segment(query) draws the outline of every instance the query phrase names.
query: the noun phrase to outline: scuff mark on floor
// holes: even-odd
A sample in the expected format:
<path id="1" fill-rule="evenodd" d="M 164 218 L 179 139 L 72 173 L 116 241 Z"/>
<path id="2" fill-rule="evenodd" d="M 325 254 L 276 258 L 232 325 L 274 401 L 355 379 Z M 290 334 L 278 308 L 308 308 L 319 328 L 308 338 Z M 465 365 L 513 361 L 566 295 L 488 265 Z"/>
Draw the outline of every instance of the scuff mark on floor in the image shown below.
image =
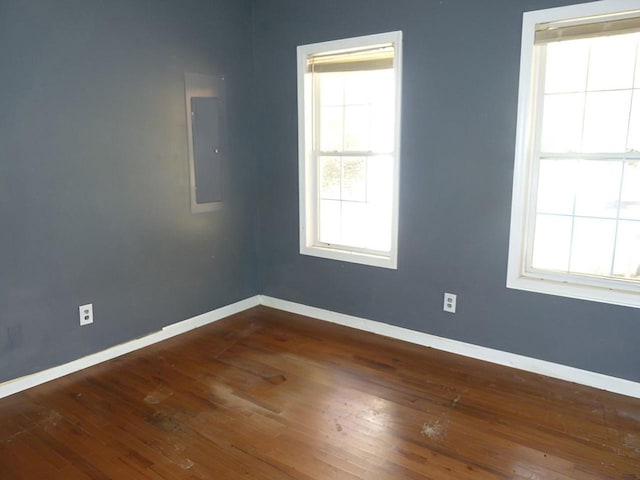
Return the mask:
<path id="1" fill-rule="evenodd" d="M 458 404 L 461 399 L 461 395 L 458 395 L 453 401 L 451 405 L 452 408 L 455 408 Z"/>
<path id="2" fill-rule="evenodd" d="M 607 415 L 606 406 L 603 404 L 601 404 L 600 407 L 601 418 L 602 422 L 607 430 L 609 429 L 609 427 L 607 419 Z"/>
<path id="3" fill-rule="evenodd" d="M 341 424 L 336 421 L 335 424 L 336 429 L 338 432 L 342 432 L 343 430 L 343 426 L 342 428 Z"/>
<path id="4" fill-rule="evenodd" d="M 167 432 L 171 433 L 178 432 L 184 432 L 185 428 L 179 419 L 161 412 L 154 412 L 153 414 L 146 417 L 146 421 L 161 430 Z"/>
<path id="5" fill-rule="evenodd" d="M 186 451 L 186 446 L 185 446 L 181 444 L 173 444 L 174 449 L 178 452 L 182 452 Z"/>
<path id="6" fill-rule="evenodd" d="M 27 433 L 33 429 L 27 428 L 18 431 L 10 435 L 2 440 L 4 443 L 11 443 L 15 439 L 21 435 Z"/>
<path id="7" fill-rule="evenodd" d="M 40 423 L 45 425 L 54 426 L 54 427 L 63 419 L 62 415 L 55 410 L 51 410 L 46 418 L 41 422 Z"/>
<path id="8" fill-rule="evenodd" d="M 446 433 L 446 428 L 438 421 L 436 421 L 431 423 L 425 422 L 422 427 L 421 434 L 433 440 L 442 440 Z"/>
<path id="9" fill-rule="evenodd" d="M 637 453 L 640 453 L 640 436 L 632 433 L 628 434 L 627 433 L 623 442 L 624 447 L 625 447 L 632 450 Z"/>
<path id="10" fill-rule="evenodd" d="M 157 398 L 153 393 L 149 393 L 144 399 L 144 402 L 150 404 L 158 404 L 160 403 L 160 399 Z"/>
<path id="11" fill-rule="evenodd" d="M 185 460 L 180 463 L 180 467 L 184 469 L 184 470 L 188 470 L 192 468 L 195 465 L 194 462 L 187 458 Z"/>
<path id="12" fill-rule="evenodd" d="M 155 405 L 160 403 L 168 397 L 172 396 L 175 393 L 171 389 L 165 386 L 161 385 L 149 393 L 148 393 L 144 399 L 144 402 L 148 404 Z"/>
<path id="13" fill-rule="evenodd" d="M 285 376 L 281 374 L 274 374 L 276 375 L 266 376 L 262 378 L 273 385 L 278 385 L 283 383 L 287 380 Z"/>
<path id="14" fill-rule="evenodd" d="M 59 422 L 63 420 L 63 416 L 55 410 L 51 409 L 46 416 L 46 417 L 27 428 L 24 428 L 1 440 L 5 443 L 10 443 L 14 441 L 17 437 L 35 430 L 41 427 L 46 431 L 48 431 L 50 427 L 56 427 Z"/>

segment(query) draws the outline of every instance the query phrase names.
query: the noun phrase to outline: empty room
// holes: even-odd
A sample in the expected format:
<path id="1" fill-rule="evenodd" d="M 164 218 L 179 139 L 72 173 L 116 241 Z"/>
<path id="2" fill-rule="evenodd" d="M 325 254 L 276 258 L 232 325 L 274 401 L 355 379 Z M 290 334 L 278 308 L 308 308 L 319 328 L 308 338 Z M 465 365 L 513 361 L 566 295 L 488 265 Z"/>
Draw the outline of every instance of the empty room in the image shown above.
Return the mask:
<path id="1" fill-rule="evenodd" d="M 640 479 L 640 0 L 0 0 L 0 480 L 95 480 L 558 479 Z"/>

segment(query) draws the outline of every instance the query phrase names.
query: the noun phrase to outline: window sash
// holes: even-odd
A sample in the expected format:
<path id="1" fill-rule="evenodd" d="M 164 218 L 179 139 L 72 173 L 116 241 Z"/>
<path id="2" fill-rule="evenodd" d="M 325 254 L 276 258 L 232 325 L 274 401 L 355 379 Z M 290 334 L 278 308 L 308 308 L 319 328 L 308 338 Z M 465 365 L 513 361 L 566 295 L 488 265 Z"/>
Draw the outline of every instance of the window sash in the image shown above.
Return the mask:
<path id="1" fill-rule="evenodd" d="M 613 274 L 613 265 L 615 261 L 618 225 L 620 221 L 636 221 L 621 218 L 619 208 L 615 218 L 579 215 L 574 213 L 565 215 L 557 214 L 548 214 L 572 218 L 572 231 L 577 218 L 599 218 L 616 222 L 616 233 L 613 240 L 612 265 L 609 271 L 609 275 L 600 275 L 574 272 L 570 271 L 573 245 L 569 247 L 569 253 L 567 271 L 555 271 L 533 267 L 534 244 L 537 216 L 546 212 L 539 212 L 537 206 L 539 194 L 540 165 L 542 160 L 548 159 L 561 160 L 609 161 L 623 164 L 627 161 L 640 160 L 640 152 L 555 152 L 541 151 L 542 123 L 544 116 L 545 82 L 546 70 L 546 46 L 548 42 L 537 42 L 538 38 L 536 33 L 536 44 L 534 48 L 534 85 L 533 97 L 538 101 L 533 104 L 534 133 L 530 155 L 529 187 L 530 191 L 526 215 L 524 236 L 525 244 L 521 273 L 528 278 L 563 284 L 585 285 L 595 287 L 602 287 L 636 291 L 640 292 L 640 279 L 628 278 L 621 278 Z M 617 188 L 621 191 L 621 183 Z"/>
<path id="2" fill-rule="evenodd" d="M 393 46 L 380 48 L 369 49 L 350 53 L 331 54 L 314 56 L 309 60 L 312 90 L 312 141 L 311 166 L 313 173 L 312 183 L 314 188 L 313 201 L 313 219 L 312 244 L 317 247 L 345 250 L 356 253 L 377 256 L 388 256 L 393 249 L 393 238 L 390 239 L 390 250 L 380 250 L 361 247 L 339 242 L 330 243 L 321 241 L 321 220 L 320 215 L 322 198 L 320 190 L 321 180 L 321 157 L 362 157 L 367 159 L 378 156 L 391 156 L 392 170 L 396 161 L 395 151 L 381 151 L 373 150 L 361 151 L 344 149 L 325 151 L 320 149 L 321 121 L 321 84 L 320 74 L 324 73 L 378 70 L 377 64 L 364 65 L 361 59 L 368 61 L 375 56 L 382 57 L 389 67 L 393 68 L 395 50 Z M 313 61 L 323 58 L 338 59 L 334 64 L 328 62 L 324 65 L 332 68 L 317 68 Z M 355 60 L 351 62 L 347 61 L 351 55 L 355 56 Z M 351 201 L 340 199 L 336 201 L 342 203 Z M 378 62 L 380 58 L 374 60 Z M 393 232 L 389 233 L 393 237 Z"/>
<path id="3" fill-rule="evenodd" d="M 315 188 L 314 201 L 315 205 L 313 210 L 314 214 L 313 224 L 315 225 L 312 242 L 314 246 L 329 248 L 337 248 L 343 250 L 348 250 L 353 252 L 378 256 L 386 256 L 390 254 L 390 250 L 381 250 L 370 248 L 366 248 L 338 242 L 325 242 L 320 239 L 321 235 L 320 214 L 322 200 L 329 200 L 344 203 L 352 203 L 369 204 L 368 199 L 364 201 L 356 200 L 334 199 L 322 198 L 321 193 L 321 159 L 324 157 L 365 158 L 367 161 L 371 158 L 382 156 L 387 156 L 391 157 L 391 162 L 395 163 L 395 157 L 386 153 L 366 152 L 346 152 L 342 153 L 338 152 L 328 152 L 326 153 L 314 153 L 313 158 L 313 170 L 315 174 L 312 180 Z"/>

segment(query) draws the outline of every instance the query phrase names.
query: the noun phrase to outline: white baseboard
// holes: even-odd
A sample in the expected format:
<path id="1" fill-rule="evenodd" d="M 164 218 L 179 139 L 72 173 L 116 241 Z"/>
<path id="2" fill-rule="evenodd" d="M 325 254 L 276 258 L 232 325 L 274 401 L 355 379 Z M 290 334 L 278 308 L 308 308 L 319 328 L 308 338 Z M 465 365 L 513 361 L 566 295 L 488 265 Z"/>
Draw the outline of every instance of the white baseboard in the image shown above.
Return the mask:
<path id="1" fill-rule="evenodd" d="M 0 384 L 0 398 L 5 397 L 145 347 L 208 324 L 259 305 L 265 306 L 330 322 L 432 348 L 498 364 L 633 397 L 640 398 L 640 383 L 622 379 L 563 365 L 453 340 L 374 321 L 262 295 L 257 295 L 241 301 L 165 327 L 160 331 L 107 349 L 71 362 Z"/>
<path id="2" fill-rule="evenodd" d="M 374 321 L 266 296 L 260 295 L 260 304 L 277 309 L 310 317 L 405 341 L 416 344 L 526 371 L 633 397 L 640 398 L 640 383 L 550 362 L 436 336 Z"/>
<path id="3" fill-rule="evenodd" d="M 131 341 L 121 344 L 62 365 L 12 380 L 0 384 L 0 399 L 38 385 L 134 351 L 216 321 L 259 305 L 260 297 L 255 296 L 168 326 L 159 331 Z"/>

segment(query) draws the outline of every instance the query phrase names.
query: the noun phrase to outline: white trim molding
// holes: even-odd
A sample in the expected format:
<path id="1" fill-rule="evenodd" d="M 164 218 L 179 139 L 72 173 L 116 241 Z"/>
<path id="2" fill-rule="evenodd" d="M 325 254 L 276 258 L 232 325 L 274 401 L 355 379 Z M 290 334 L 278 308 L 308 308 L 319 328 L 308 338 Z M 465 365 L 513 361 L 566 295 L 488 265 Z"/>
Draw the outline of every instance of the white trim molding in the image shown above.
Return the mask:
<path id="1" fill-rule="evenodd" d="M 427 347 L 489 362 L 596 388 L 640 399 L 640 383 L 542 360 L 440 337 L 379 322 L 296 303 L 267 296 L 260 296 L 260 304 L 277 309 L 333 323 Z"/>
<path id="2" fill-rule="evenodd" d="M 257 295 L 241 301 L 165 327 L 161 330 L 140 338 L 121 344 L 71 362 L 0 384 L 0 399 L 5 397 L 143 348 L 260 305 L 333 323 L 423 346 L 551 377 L 633 397 L 640 398 L 640 383 L 550 362 L 436 336 L 363 318 L 348 315 L 262 295 Z"/>
<path id="3" fill-rule="evenodd" d="M 240 301 L 165 327 L 161 330 L 142 337 L 58 366 L 5 382 L 0 384 L 0 398 L 2 398 L 101 363 L 192 330 L 217 321 L 234 314 L 241 312 L 259 305 L 260 296 L 255 296 Z"/>

